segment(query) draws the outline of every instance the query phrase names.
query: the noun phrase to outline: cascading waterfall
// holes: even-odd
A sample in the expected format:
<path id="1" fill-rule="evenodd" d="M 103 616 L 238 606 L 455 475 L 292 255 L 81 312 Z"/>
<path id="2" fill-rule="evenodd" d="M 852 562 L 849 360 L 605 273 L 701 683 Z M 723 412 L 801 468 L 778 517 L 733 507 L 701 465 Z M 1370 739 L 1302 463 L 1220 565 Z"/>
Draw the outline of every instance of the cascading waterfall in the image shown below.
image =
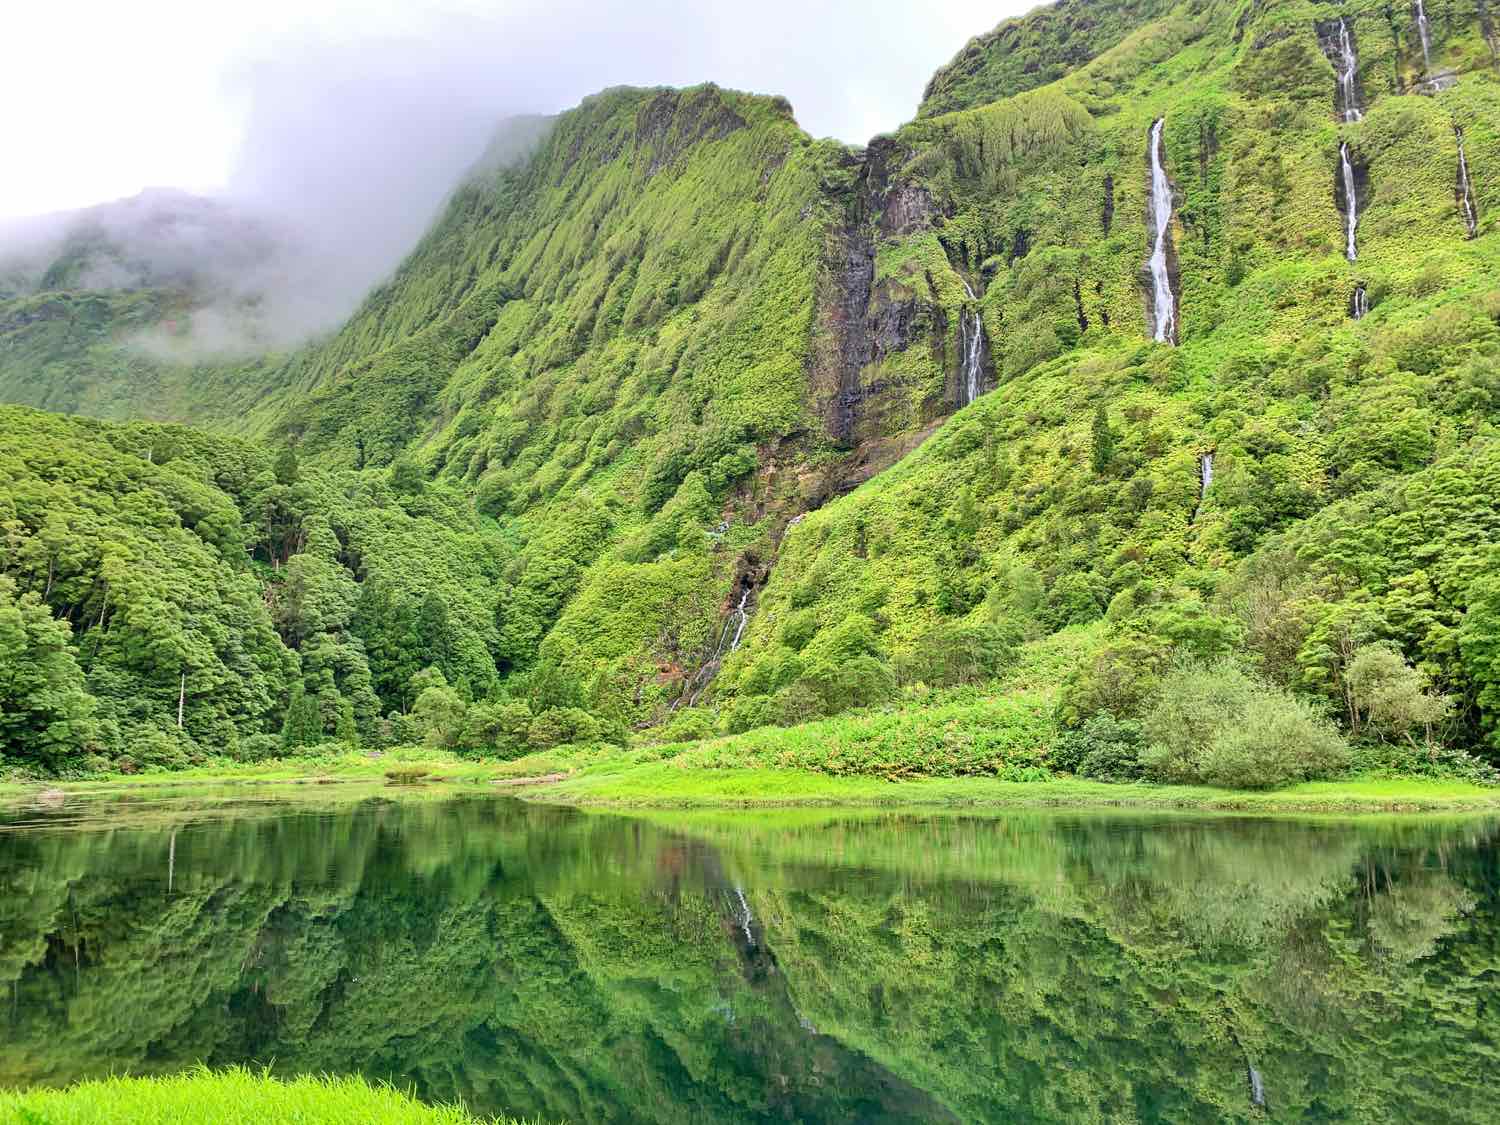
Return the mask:
<path id="1" fill-rule="evenodd" d="M 979 311 L 965 309 L 961 317 L 961 333 L 964 350 L 963 367 L 963 381 L 964 405 L 972 404 L 980 395 L 982 383 L 982 359 L 983 329 Z"/>
<path id="2" fill-rule="evenodd" d="M 1151 202 L 1151 216 L 1153 223 L 1153 237 L 1148 264 L 1153 286 L 1154 341 L 1176 343 L 1176 309 L 1169 276 L 1167 255 L 1169 231 L 1172 214 L 1172 190 L 1163 165 L 1163 140 L 1164 118 L 1160 118 L 1153 124 L 1150 134 Z"/>
<path id="3" fill-rule="evenodd" d="M 1352 295 L 1350 305 L 1350 314 L 1353 319 L 1358 320 L 1363 318 L 1369 311 L 1368 299 L 1365 284 L 1357 284 Z"/>
<path id="4" fill-rule="evenodd" d="M 1341 116 L 1345 123 L 1357 122 L 1362 119 L 1356 82 L 1358 58 L 1348 17 L 1340 17 L 1337 43 L 1339 58 L 1336 66 Z"/>
<path id="5" fill-rule="evenodd" d="M 1464 135 L 1461 128 L 1455 127 L 1458 151 L 1458 196 L 1461 212 L 1466 226 L 1468 239 L 1477 238 L 1478 228 L 1478 218 L 1477 207 L 1469 175 L 1464 144 Z"/>
<path id="6" fill-rule="evenodd" d="M 1356 232 L 1358 221 L 1358 197 L 1354 170 L 1348 143 L 1343 141 L 1340 146 L 1340 175 L 1345 201 L 1346 259 L 1352 262 L 1357 260 Z"/>
<path id="7" fill-rule="evenodd" d="M 669 710 L 674 712 L 680 705 L 695 706 L 721 666 L 723 659 L 738 649 L 748 622 L 748 601 L 751 592 L 748 586 L 742 592 L 741 598 L 725 623 L 713 654 L 699 669 L 689 682 L 682 695 L 673 702 Z"/>
<path id="8" fill-rule="evenodd" d="M 1200 497 L 1206 494 L 1212 483 L 1214 472 L 1214 452 L 1208 452 L 1200 455 L 1200 482 L 1201 490 Z"/>
<path id="9" fill-rule="evenodd" d="M 1414 0 L 1414 11 L 1417 22 L 1424 60 L 1424 76 L 1431 76 L 1431 45 L 1430 28 L 1425 10 L 1424 0 Z"/>
<path id="10" fill-rule="evenodd" d="M 960 344 L 962 352 L 961 384 L 960 389 L 963 400 L 960 405 L 966 406 L 973 403 L 981 394 L 983 382 L 983 327 L 982 318 L 977 308 L 964 307 L 960 315 Z M 967 278 L 960 272 L 960 277 L 968 302 L 977 302 L 978 297 Z"/>

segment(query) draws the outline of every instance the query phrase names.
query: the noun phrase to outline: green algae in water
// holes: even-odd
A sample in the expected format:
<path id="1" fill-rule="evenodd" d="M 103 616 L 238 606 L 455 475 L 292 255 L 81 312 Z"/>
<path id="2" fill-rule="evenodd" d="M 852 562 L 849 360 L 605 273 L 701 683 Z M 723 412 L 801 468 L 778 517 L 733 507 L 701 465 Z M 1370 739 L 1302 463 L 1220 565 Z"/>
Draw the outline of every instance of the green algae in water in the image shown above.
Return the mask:
<path id="1" fill-rule="evenodd" d="M 1500 825 L 1493 818 L 1269 819 L 1201 816 L 1024 813 L 996 816 L 807 810 L 765 815 L 600 816 L 485 797 L 396 798 L 376 792 L 347 801 L 172 816 L 159 804 L 150 821 L 31 813 L 0 840 L 0 1086 L 57 1085 L 106 1074 L 172 1074 L 198 1063 L 268 1065 L 278 1074 L 361 1074 L 478 1111 L 577 1121 L 1186 1121 L 1223 1120 L 1492 1121 L 1492 1075 L 1500 1054 Z"/>

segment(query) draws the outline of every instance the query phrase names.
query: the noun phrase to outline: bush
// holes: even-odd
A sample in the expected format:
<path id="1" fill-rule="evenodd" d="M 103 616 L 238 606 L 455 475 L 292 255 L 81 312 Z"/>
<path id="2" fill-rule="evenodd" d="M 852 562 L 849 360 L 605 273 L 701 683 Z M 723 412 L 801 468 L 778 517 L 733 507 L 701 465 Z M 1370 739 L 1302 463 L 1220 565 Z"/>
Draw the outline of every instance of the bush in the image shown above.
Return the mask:
<path id="1" fill-rule="evenodd" d="M 1209 665 L 1180 661 L 1163 680 L 1160 695 L 1144 721 L 1143 733 L 1149 744 L 1138 756 L 1145 775 L 1155 781 L 1184 784 L 1198 783 L 1238 788 L 1270 788 L 1337 773 L 1348 765 L 1348 745 L 1333 726 L 1304 701 L 1250 676 L 1230 659 Z"/>
<path id="2" fill-rule="evenodd" d="M 901 660 L 900 679 L 907 683 L 920 682 L 942 687 L 986 682 L 996 677 L 1014 662 L 1020 632 L 1012 625 L 1008 630 L 996 624 L 971 624 L 956 622 L 941 625 L 928 632 L 918 641 L 915 653 Z"/>
<path id="3" fill-rule="evenodd" d="M 1078 729 L 1064 732 L 1058 739 L 1047 762 L 1051 767 L 1091 779 L 1114 781 L 1137 780 L 1142 774 L 1138 758 L 1142 739 L 1140 724 L 1132 721 L 1117 719 L 1107 713 L 1101 713 L 1090 718 Z"/>
<path id="4" fill-rule="evenodd" d="M 458 745 L 465 749 L 494 753 L 503 758 L 519 757 L 529 750 L 529 732 L 533 719 L 532 712 L 525 702 L 509 701 L 500 703 L 481 702 L 470 705 L 465 715 Z"/>
<path id="5" fill-rule="evenodd" d="M 531 721 L 527 733 L 527 742 L 532 750 L 545 750 L 561 745 L 594 741 L 600 737 L 600 724 L 584 710 L 574 707 L 547 709 Z"/>

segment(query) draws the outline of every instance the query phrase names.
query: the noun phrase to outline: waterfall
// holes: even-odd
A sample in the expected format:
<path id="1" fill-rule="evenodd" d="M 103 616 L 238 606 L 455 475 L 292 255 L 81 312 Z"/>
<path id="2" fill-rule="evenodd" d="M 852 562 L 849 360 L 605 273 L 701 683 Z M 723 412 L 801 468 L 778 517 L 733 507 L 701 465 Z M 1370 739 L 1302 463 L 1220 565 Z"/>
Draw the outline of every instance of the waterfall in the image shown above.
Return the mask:
<path id="1" fill-rule="evenodd" d="M 979 397 L 982 387 L 983 325 L 978 310 L 965 309 L 961 315 L 961 341 L 963 349 L 962 382 L 963 405 L 971 404 Z"/>
<path id="2" fill-rule="evenodd" d="M 734 634 L 729 646 L 729 652 L 733 653 L 739 646 L 748 621 L 747 603 L 750 592 L 748 588 L 742 592 L 742 596 L 734 612 L 736 623 Z"/>
<path id="3" fill-rule="evenodd" d="M 1337 45 L 1338 55 L 1336 66 L 1341 119 L 1345 122 L 1359 122 L 1362 118 L 1356 83 L 1358 58 L 1348 17 L 1341 17 L 1339 21 Z"/>
<path id="4" fill-rule="evenodd" d="M 1263 1081 L 1261 1074 L 1254 1066 L 1247 1066 L 1250 1098 L 1253 1107 L 1261 1108 L 1266 1106 L 1266 1099 Z"/>
<path id="5" fill-rule="evenodd" d="M 1357 284 L 1352 295 L 1350 305 L 1350 314 L 1353 319 L 1358 320 L 1363 318 L 1369 311 L 1368 299 L 1365 284 Z"/>
<path id="6" fill-rule="evenodd" d="M 1358 220 L 1358 201 L 1354 169 L 1352 163 L 1348 142 L 1342 142 L 1340 146 L 1340 176 L 1344 194 L 1345 205 L 1346 257 L 1350 262 L 1357 261 L 1356 231 Z"/>
<path id="7" fill-rule="evenodd" d="M 1464 144 L 1464 135 L 1461 128 L 1455 127 L 1459 161 L 1458 196 L 1461 212 L 1466 226 L 1468 239 L 1477 238 L 1478 228 L 1477 208 L 1467 165 Z"/>
<path id="8" fill-rule="evenodd" d="M 1168 272 L 1167 249 L 1172 210 L 1172 190 L 1163 165 L 1164 151 L 1163 136 L 1164 118 L 1158 118 L 1150 131 L 1151 203 L 1151 216 L 1153 223 L 1153 235 L 1148 265 L 1153 285 L 1154 340 L 1176 344 L 1177 331 L 1175 302 Z"/>
<path id="9" fill-rule="evenodd" d="M 1417 20 L 1418 28 L 1424 59 L 1424 76 L 1430 76 L 1431 70 L 1431 48 L 1430 29 L 1423 0 L 1414 0 L 1414 12 Z"/>
<path id="10" fill-rule="evenodd" d="M 741 598 L 725 623 L 713 654 L 698 670 L 689 681 L 683 693 L 670 705 L 669 712 L 674 712 L 681 705 L 694 707 L 717 673 L 724 657 L 737 651 L 748 623 L 748 600 L 752 591 L 748 586 L 743 589 Z"/>
<path id="11" fill-rule="evenodd" d="M 1214 452 L 1208 452 L 1200 455 L 1200 481 L 1201 487 L 1200 500 L 1207 492 L 1213 481 L 1214 469 Z"/>

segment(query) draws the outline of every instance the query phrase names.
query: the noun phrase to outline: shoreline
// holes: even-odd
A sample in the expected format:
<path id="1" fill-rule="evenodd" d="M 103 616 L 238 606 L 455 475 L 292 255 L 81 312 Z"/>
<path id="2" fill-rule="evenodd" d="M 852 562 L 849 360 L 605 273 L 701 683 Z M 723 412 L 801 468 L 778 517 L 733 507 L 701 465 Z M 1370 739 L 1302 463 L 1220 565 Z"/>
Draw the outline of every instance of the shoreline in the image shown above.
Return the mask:
<path id="1" fill-rule="evenodd" d="M 313 761 L 284 760 L 247 767 L 105 777 L 81 781 L 0 782 L 0 810 L 59 807 L 115 798 L 184 798 L 219 799 L 309 796 L 309 788 L 330 798 L 372 792 L 488 794 L 537 804 L 612 811 L 692 809 L 733 811 L 797 808 L 1109 810 L 1182 811 L 1264 814 L 1327 814 L 1500 813 L 1500 789 L 1458 781 L 1420 778 L 1364 778 L 1307 783 L 1271 791 L 1235 791 L 1198 787 L 1098 782 L 1065 777 L 1023 783 L 976 776 L 891 780 L 867 776 L 836 776 L 809 771 L 744 768 L 683 768 L 671 760 L 633 763 L 607 762 L 568 771 L 528 767 L 527 760 L 495 763 L 416 754 L 372 760 L 360 755 Z"/>

